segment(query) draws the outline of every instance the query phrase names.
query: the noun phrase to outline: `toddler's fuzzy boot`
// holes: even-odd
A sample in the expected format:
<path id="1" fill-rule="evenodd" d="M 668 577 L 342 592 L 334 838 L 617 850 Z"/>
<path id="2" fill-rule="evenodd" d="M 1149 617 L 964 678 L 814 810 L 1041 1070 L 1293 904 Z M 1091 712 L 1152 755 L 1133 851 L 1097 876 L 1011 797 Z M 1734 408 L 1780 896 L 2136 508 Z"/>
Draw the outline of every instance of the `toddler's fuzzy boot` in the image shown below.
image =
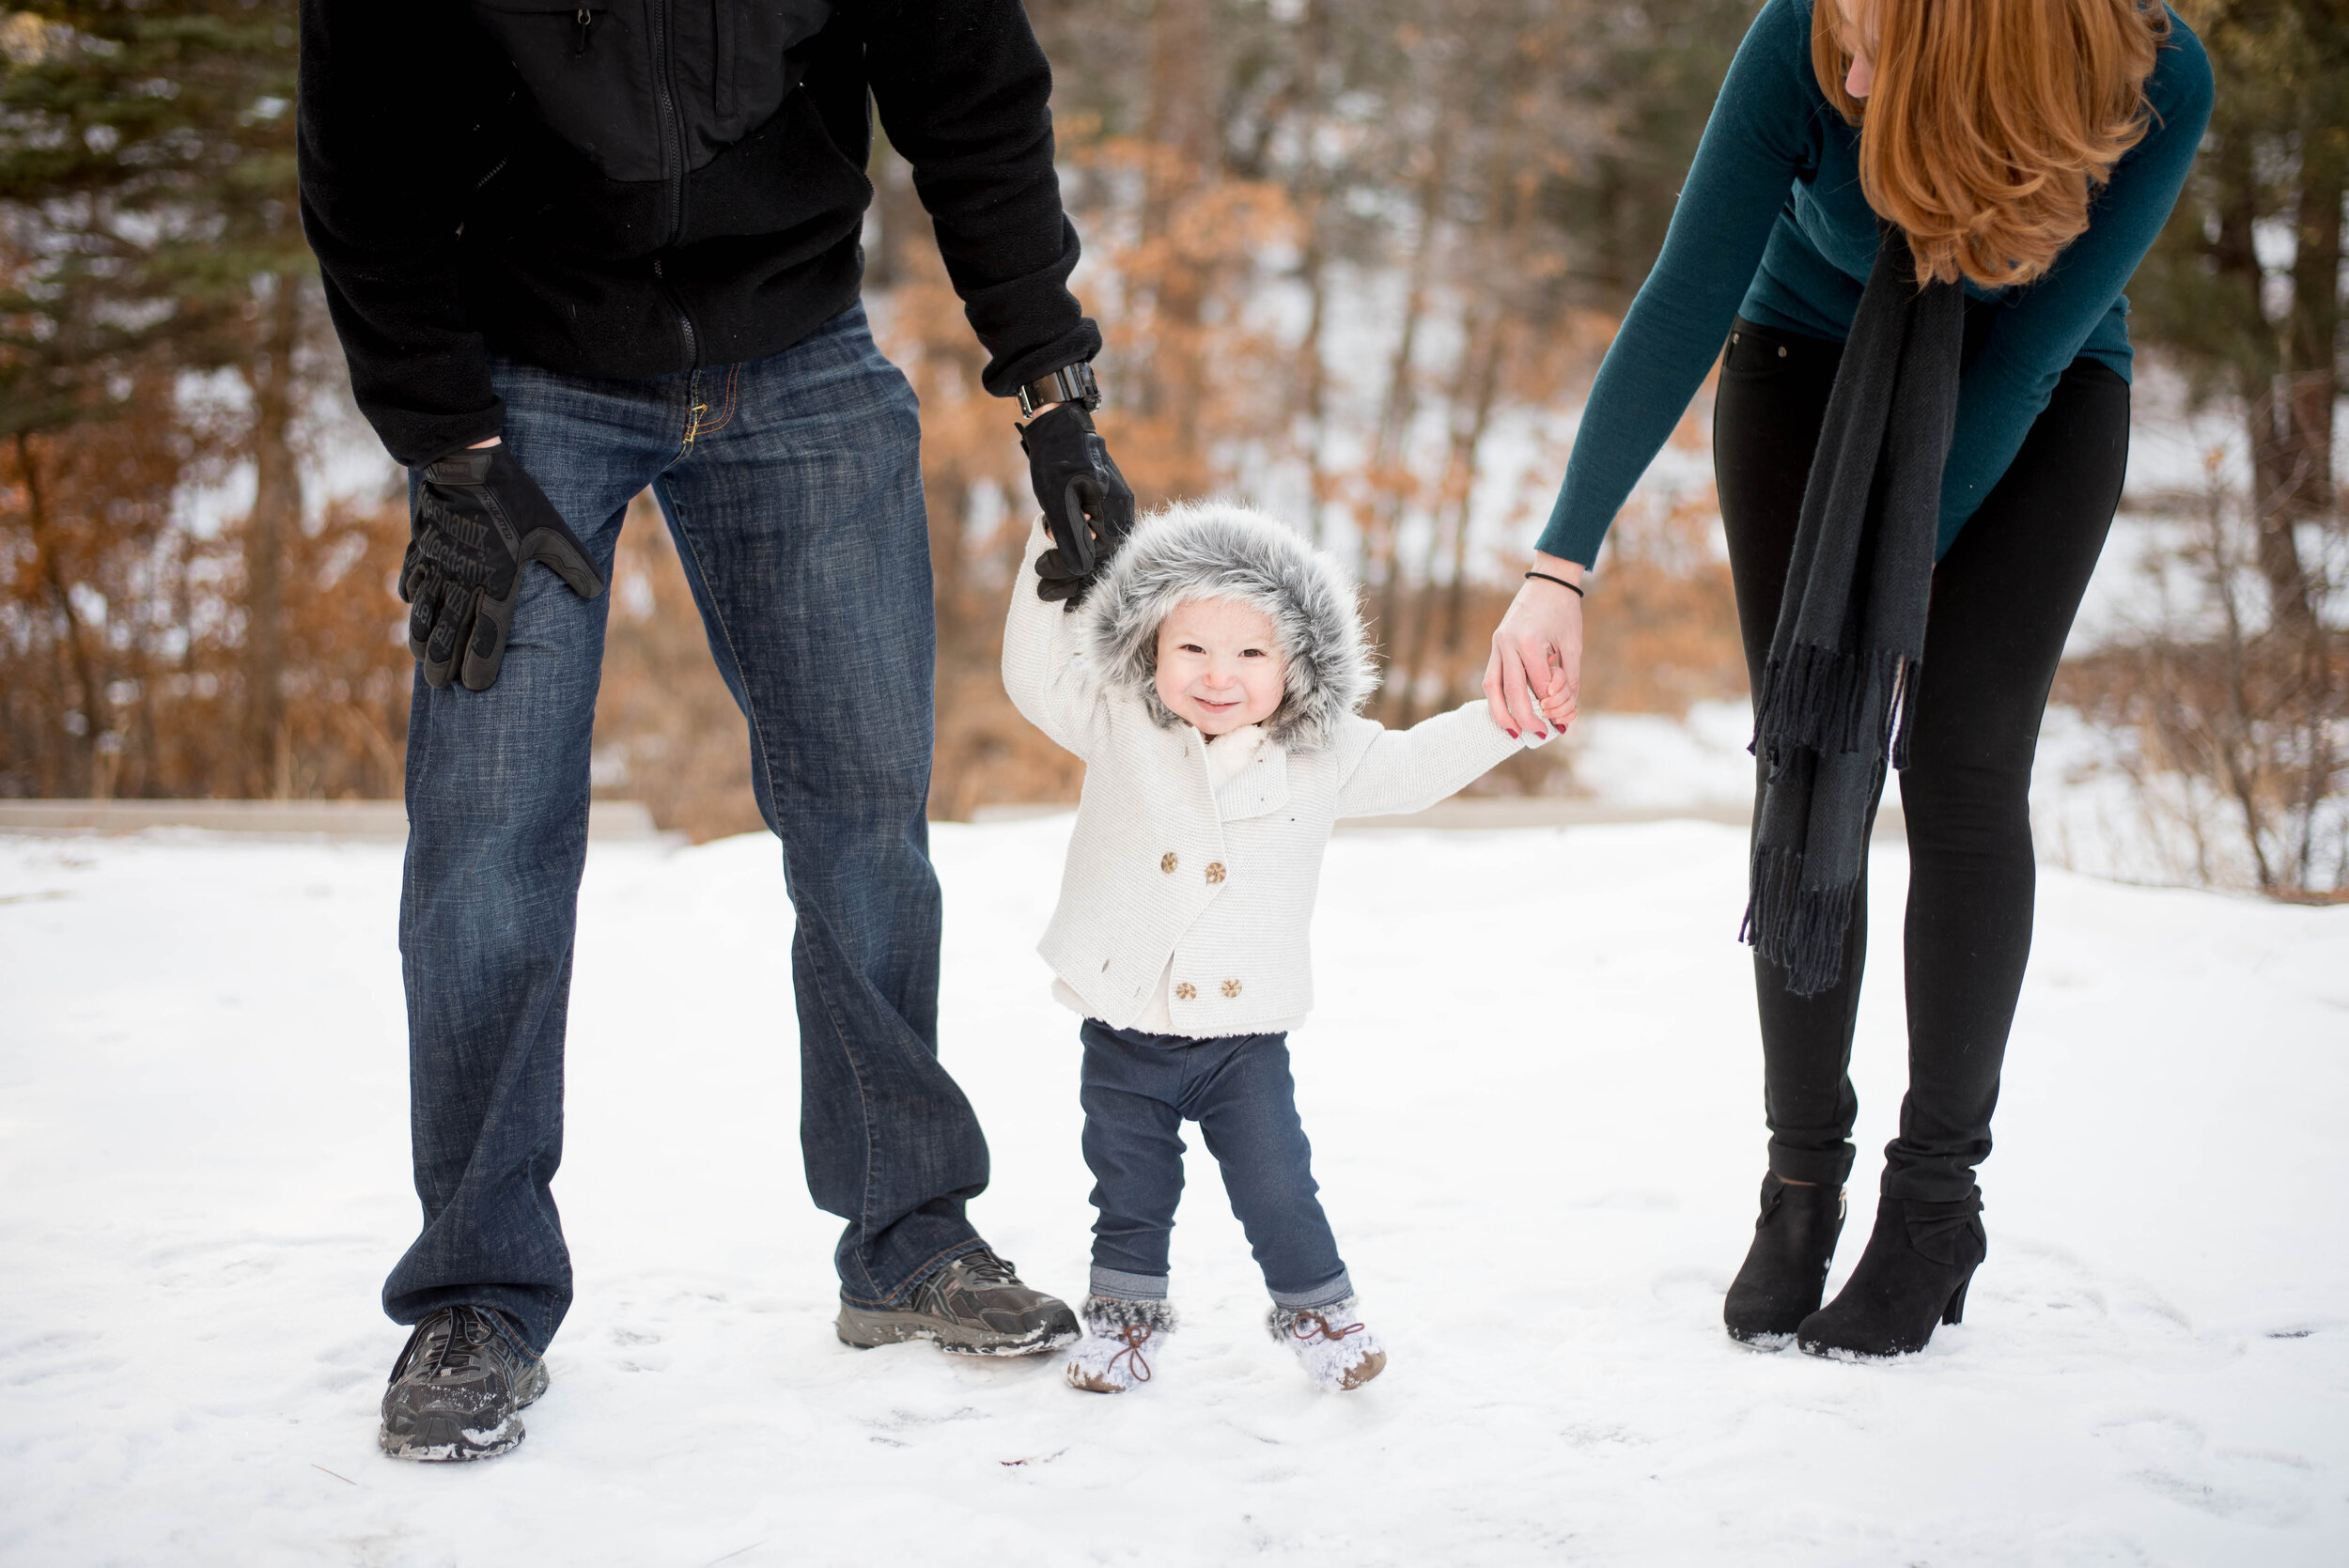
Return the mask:
<path id="1" fill-rule="evenodd" d="M 1315 1385 L 1330 1391 L 1350 1391 L 1378 1375 L 1386 1364 L 1386 1356 L 1367 1325 L 1361 1321 L 1358 1298 L 1350 1296 L 1333 1305 L 1313 1309 L 1272 1308 L 1267 1322 L 1273 1338 L 1289 1345 Z"/>
<path id="2" fill-rule="evenodd" d="M 1150 1358 L 1175 1325 L 1174 1312 L 1167 1301 L 1088 1296 L 1080 1311 L 1086 1335 L 1072 1350 L 1066 1364 L 1066 1379 L 1073 1389 L 1099 1393 L 1118 1393 L 1153 1379 Z"/>

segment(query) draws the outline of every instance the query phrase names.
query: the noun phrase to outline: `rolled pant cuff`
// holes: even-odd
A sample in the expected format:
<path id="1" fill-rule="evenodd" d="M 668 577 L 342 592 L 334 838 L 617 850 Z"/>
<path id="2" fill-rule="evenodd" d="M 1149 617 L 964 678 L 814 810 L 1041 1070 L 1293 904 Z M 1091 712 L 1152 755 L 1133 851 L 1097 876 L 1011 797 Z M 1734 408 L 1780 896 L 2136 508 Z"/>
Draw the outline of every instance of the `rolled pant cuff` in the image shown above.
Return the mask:
<path id="1" fill-rule="evenodd" d="M 1981 1189 L 1968 1174 L 1952 1175 L 1944 1172 L 1888 1168 L 1880 1179 L 1879 1190 L 1882 1197 L 1915 1203 L 1971 1203 L 1979 1207 L 1982 1201 Z"/>
<path id="2" fill-rule="evenodd" d="M 1348 1274 L 1342 1270 L 1334 1280 L 1307 1291 L 1298 1293 L 1269 1292 L 1276 1307 L 1290 1311 L 1307 1311 L 1326 1309 L 1352 1297 L 1355 1293 Z"/>
<path id="3" fill-rule="evenodd" d="M 568 1309 L 568 1291 L 562 1303 L 550 1312 L 545 1302 L 521 1291 L 492 1287 L 448 1287 L 441 1290 L 414 1294 L 402 1299 L 397 1308 L 386 1303 L 386 1315 L 401 1327 L 412 1327 L 434 1312 L 462 1304 L 490 1310 L 506 1338 L 534 1358 L 541 1359 Z"/>
<path id="4" fill-rule="evenodd" d="M 1168 1298 L 1170 1277 L 1166 1275 L 1148 1276 L 1110 1269 L 1097 1265 L 1091 1267 L 1089 1281 L 1089 1293 L 1096 1296 L 1132 1300 L 1160 1301 Z"/>
<path id="5" fill-rule="evenodd" d="M 948 1263 L 974 1251 L 985 1250 L 988 1245 L 983 1238 L 974 1235 L 941 1250 L 928 1258 L 899 1281 L 887 1296 L 878 1298 L 866 1297 L 854 1293 L 844 1279 L 839 1292 L 842 1300 L 858 1306 L 894 1310 L 906 1302 L 916 1286 Z"/>
<path id="6" fill-rule="evenodd" d="M 1768 1170 L 1781 1180 L 1825 1186 L 1842 1187 L 1846 1185 L 1855 1162 L 1856 1151 L 1849 1143 L 1839 1150 L 1792 1149 L 1773 1144 L 1768 1151 Z"/>

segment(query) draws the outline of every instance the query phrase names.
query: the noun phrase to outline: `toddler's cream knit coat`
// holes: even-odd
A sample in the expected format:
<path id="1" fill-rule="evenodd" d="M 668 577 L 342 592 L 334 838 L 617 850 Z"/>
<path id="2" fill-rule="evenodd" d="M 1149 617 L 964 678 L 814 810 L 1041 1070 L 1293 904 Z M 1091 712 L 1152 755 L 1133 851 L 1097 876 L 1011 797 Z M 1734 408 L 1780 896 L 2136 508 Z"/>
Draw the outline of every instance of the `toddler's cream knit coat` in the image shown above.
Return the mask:
<path id="1" fill-rule="evenodd" d="M 1352 597 L 1329 563 L 1276 522 L 1232 506 L 1181 506 L 1145 520 L 1077 614 L 1039 599 L 1026 572 L 1015 585 L 1003 650 L 1007 692 L 1029 721 L 1088 765 L 1056 911 L 1038 950 L 1090 1017 L 1122 1029 L 1141 1018 L 1162 975 L 1174 1032 L 1195 1038 L 1273 1032 L 1297 1024 L 1312 1007 L 1309 929 L 1325 846 L 1336 819 L 1417 811 L 1446 798 L 1519 748 L 1477 702 L 1397 733 L 1351 712 L 1365 692 Z M 1198 555 L 1204 528 L 1207 546 L 1276 533 L 1237 594 L 1259 603 L 1288 636 L 1289 695 L 1249 763 L 1219 788 L 1210 780 L 1205 737 L 1159 705 L 1144 661 L 1117 656 L 1119 632 L 1129 654 L 1144 630 L 1153 660 L 1157 622 L 1174 602 L 1233 591 L 1233 579 L 1219 574 L 1187 587 L 1178 565 L 1170 586 L 1166 562 Z"/>

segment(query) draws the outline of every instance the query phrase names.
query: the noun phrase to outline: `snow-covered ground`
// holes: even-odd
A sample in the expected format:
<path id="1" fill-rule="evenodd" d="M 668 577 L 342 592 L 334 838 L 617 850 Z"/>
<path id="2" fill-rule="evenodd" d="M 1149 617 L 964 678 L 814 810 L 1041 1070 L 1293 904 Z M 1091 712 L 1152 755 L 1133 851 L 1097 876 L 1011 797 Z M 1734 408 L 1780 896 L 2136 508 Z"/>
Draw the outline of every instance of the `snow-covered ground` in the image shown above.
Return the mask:
<path id="1" fill-rule="evenodd" d="M 1340 1240 L 1393 1359 L 1359 1395 L 1316 1395 L 1257 1327 L 1262 1294 L 1212 1172 L 1198 1166 L 1176 1241 L 1177 1296 L 1190 1317 L 1145 1389 L 1112 1400 L 1068 1392 L 1049 1365 L 954 1362 L 920 1345 L 851 1353 L 832 1339 L 831 1235 L 799 1179 L 785 902 L 770 845 L 750 838 L 683 851 L 599 844 L 583 892 L 562 1200 L 576 1250 L 580 1295 L 521 1451 L 480 1467 L 403 1467 L 374 1452 L 374 1403 L 401 1335 L 376 1310 L 379 1280 L 412 1230 L 391 846 L 0 839 L 0 1555 L 8 1564 L 753 1564 L 979 1560 L 994 1563 L 2337 1564 L 2349 1560 L 2349 914 L 2048 875 L 1986 1186 L 1991 1252 L 1962 1325 L 1908 1363 L 1868 1368 L 1738 1349 L 1719 1329 L 1719 1296 L 1743 1252 L 1762 1157 L 1736 829 L 1671 822 L 1649 827 L 1343 836 L 1332 847 L 1319 930 L 1322 1010 L 1298 1041 L 1301 1097 Z M 944 1050 L 991 1131 L 997 1176 L 976 1217 L 1032 1281 L 1077 1293 L 1087 1242 L 1072 1032 L 1030 950 L 1050 899 L 1066 819 L 939 830 L 948 904 Z M 1897 985 L 1871 991 L 1858 1048 L 1864 1148 L 1890 1136 L 1902 1073 Z M 1876 974 L 1895 978 L 1901 856 L 1879 846 Z M 1863 1161 L 1838 1280 L 1869 1228 L 1875 1167 Z"/>

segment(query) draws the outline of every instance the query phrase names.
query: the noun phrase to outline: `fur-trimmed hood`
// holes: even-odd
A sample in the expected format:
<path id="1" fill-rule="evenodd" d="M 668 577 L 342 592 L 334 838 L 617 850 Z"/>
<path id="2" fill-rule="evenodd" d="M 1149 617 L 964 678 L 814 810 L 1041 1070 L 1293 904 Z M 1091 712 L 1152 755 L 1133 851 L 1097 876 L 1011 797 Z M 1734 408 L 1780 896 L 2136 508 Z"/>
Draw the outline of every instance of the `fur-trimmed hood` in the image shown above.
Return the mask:
<path id="1" fill-rule="evenodd" d="M 1246 602 L 1269 617 L 1285 659 L 1285 696 L 1265 727 L 1269 737 L 1302 754 L 1321 750 L 1375 689 L 1377 679 L 1350 580 L 1332 559 L 1275 519 L 1237 505 L 1211 502 L 1176 504 L 1143 518 L 1086 599 L 1084 635 L 1097 668 L 1108 685 L 1137 699 L 1162 728 L 1183 722 L 1161 703 L 1155 690 L 1156 644 L 1160 624 L 1176 606 L 1190 600 L 1227 598 Z"/>

